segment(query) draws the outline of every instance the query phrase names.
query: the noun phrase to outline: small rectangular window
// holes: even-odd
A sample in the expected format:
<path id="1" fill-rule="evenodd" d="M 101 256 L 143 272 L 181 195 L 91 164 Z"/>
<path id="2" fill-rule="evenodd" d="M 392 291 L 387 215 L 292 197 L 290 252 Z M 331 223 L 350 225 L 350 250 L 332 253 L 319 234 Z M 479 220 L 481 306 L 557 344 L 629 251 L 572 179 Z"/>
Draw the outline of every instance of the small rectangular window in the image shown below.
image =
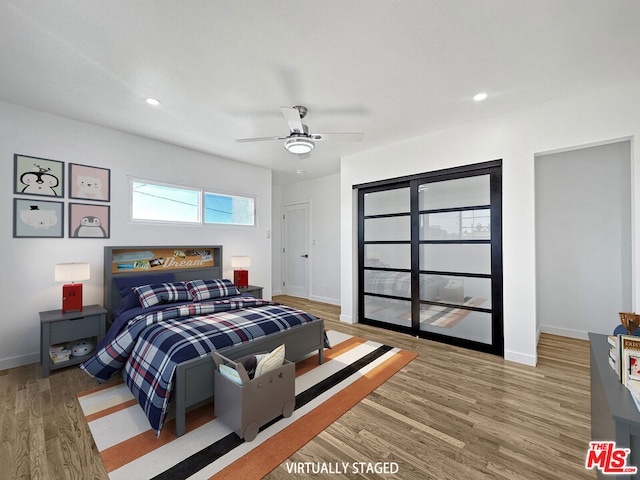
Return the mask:
<path id="1" fill-rule="evenodd" d="M 244 225 L 251 226 L 255 226 L 255 199 L 250 197 L 245 197 L 207 192 L 204 193 L 204 223 L 209 224 Z"/>
<path id="2" fill-rule="evenodd" d="M 138 180 L 131 180 L 131 220 L 148 221 L 191 223 L 201 224 L 201 190 L 194 188 L 189 188 Z"/>

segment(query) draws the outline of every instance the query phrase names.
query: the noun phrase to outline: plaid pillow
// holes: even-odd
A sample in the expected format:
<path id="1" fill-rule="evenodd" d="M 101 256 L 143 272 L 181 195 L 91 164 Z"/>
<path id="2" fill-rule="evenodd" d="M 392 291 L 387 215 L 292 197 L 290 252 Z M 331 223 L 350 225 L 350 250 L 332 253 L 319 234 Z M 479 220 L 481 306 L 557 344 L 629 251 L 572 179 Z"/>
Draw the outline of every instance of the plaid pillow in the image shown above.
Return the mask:
<path id="1" fill-rule="evenodd" d="M 193 301 L 201 301 L 235 295 L 239 295 L 240 293 L 236 286 L 229 279 L 216 279 L 212 280 L 195 280 L 185 282 L 187 288 L 193 297 Z"/>
<path id="2" fill-rule="evenodd" d="M 142 306 L 146 308 L 156 305 L 166 303 L 191 301 L 191 296 L 184 282 L 174 282 L 170 283 L 155 284 L 133 287 L 133 291 L 138 297 Z"/>

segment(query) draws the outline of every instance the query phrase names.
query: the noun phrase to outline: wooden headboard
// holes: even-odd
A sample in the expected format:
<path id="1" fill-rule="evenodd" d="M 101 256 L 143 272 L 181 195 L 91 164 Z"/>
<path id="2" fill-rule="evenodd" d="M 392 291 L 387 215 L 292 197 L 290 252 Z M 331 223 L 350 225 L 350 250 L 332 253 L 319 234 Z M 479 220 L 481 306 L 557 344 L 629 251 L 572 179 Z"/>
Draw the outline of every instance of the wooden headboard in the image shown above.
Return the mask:
<path id="1" fill-rule="evenodd" d="M 213 246 L 179 246 L 112 246 L 104 247 L 104 306 L 108 311 L 109 318 L 120 309 L 120 296 L 113 279 L 119 277 L 147 275 L 157 275 L 169 272 L 175 273 L 176 281 L 183 281 L 199 279 L 215 279 L 222 278 L 222 246 L 217 245 Z"/>

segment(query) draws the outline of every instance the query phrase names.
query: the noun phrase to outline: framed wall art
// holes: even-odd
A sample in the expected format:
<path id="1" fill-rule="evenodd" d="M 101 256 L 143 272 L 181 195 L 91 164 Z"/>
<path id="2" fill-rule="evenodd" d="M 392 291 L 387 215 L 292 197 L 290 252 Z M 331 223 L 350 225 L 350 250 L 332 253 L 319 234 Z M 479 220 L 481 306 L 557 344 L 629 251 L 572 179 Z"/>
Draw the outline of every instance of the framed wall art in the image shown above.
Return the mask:
<path id="1" fill-rule="evenodd" d="M 110 169 L 84 165 L 69 163 L 69 199 L 78 199 L 108 202 L 110 201 Z"/>
<path id="2" fill-rule="evenodd" d="M 13 225 L 13 238 L 62 238 L 64 234 L 63 226 L 64 222 L 64 202 L 49 201 L 33 199 L 14 198 Z"/>
<path id="3" fill-rule="evenodd" d="M 64 162 L 55 160 L 46 159 L 18 154 L 14 154 L 14 193 L 26 195 L 34 195 L 54 197 L 64 197 Z"/>
<path id="4" fill-rule="evenodd" d="M 103 205 L 73 203 L 69 203 L 69 238 L 110 238 L 110 207 Z"/>

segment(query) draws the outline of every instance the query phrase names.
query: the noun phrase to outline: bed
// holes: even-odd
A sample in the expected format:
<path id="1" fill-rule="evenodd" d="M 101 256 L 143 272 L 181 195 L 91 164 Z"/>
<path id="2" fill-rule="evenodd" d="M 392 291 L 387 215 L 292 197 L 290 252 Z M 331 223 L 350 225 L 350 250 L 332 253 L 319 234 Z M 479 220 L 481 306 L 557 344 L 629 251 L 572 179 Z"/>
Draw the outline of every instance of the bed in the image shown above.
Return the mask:
<path id="1" fill-rule="evenodd" d="M 105 381 L 121 371 L 125 382 L 139 402 L 157 436 L 166 420 L 175 416 L 176 436 L 184 434 L 187 409 L 212 401 L 214 362 L 209 352 L 216 350 L 232 360 L 252 353 L 270 351 L 284 343 L 287 361 L 295 362 L 317 351 L 319 364 L 324 360 L 324 349 L 327 344 L 323 321 L 309 313 L 240 293 L 230 281 L 222 278 L 222 246 L 104 247 L 104 303 L 111 326 L 93 356 L 82 364 L 81 368 L 100 381 Z"/>

